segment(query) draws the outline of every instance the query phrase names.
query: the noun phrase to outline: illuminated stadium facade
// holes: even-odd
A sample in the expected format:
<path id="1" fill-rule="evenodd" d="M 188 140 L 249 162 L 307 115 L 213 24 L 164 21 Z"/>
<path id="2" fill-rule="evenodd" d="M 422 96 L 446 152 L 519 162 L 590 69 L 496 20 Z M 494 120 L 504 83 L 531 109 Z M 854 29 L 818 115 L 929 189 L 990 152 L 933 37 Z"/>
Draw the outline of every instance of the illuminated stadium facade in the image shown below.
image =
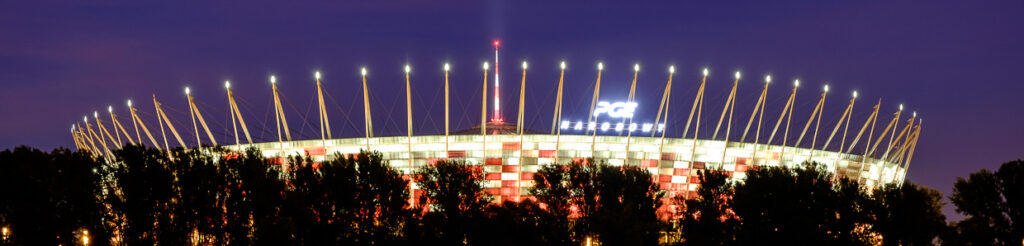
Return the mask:
<path id="1" fill-rule="evenodd" d="M 334 154 L 354 154 L 366 149 L 380 152 L 393 167 L 404 172 L 441 160 L 460 160 L 483 167 L 487 191 L 501 200 L 517 200 L 527 195 L 534 174 L 543 164 L 560 164 L 591 157 L 612 165 L 638 166 L 649 170 L 658 184 L 672 195 L 691 196 L 698 184 L 697 171 L 709 169 L 721 169 L 729 172 L 734 179 L 743 179 L 747 171 L 756 166 L 791 166 L 807 161 L 819 162 L 839 176 L 849 177 L 869 186 L 903 182 L 921 130 L 921 124 L 915 113 L 901 120 L 903 105 L 889 118 L 879 113 L 880 100 L 867 118 L 853 119 L 853 106 L 857 99 L 856 91 L 836 124 L 822 124 L 823 107 L 829 89 L 826 85 L 809 118 L 793 119 L 794 99 L 800 81 L 794 81 L 792 90 L 780 115 L 765 115 L 766 93 L 772 77 L 766 77 L 762 91 L 751 114 L 734 112 L 739 71 L 723 109 L 704 107 L 705 81 L 709 72 L 705 69 L 697 93 L 692 102 L 685 100 L 681 103 L 670 99 L 674 67 L 670 68 L 656 119 L 652 122 L 634 122 L 636 75 L 640 70 L 636 64 L 628 99 L 623 102 L 606 102 L 599 99 L 603 65 L 599 63 L 588 120 L 564 120 L 561 115 L 565 65 L 563 61 L 550 132 L 535 132 L 524 128 L 523 117 L 527 65 L 524 61 L 519 97 L 518 114 L 514 124 L 502 118 L 498 96 L 493 97 L 493 108 L 488 108 L 489 64 L 485 63 L 479 126 L 466 130 L 449 133 L 448 110 L 448 64 L 445 65 L 445 135 L 414 135 L 409 80 L 410 66 L 405 66 L 405 88 L 408 134 L 404 136 L 373 137 L 373 127 L 366 85 L 366 68 L 362 70 L 363 115 L 365 136 L 353 138 L 333 138 L 320 84 L 320 74 L 316 72 L 321 139 L 292 140 L 278 94 L 277 82 L 271 76 L 276 130 L 278 142 L 254 142 L 232 94 L 229 82 L 225 82 L 232 126 L 225 130 L 234 133 L 235 144 L 223 146 L 228 149 L 259 148 L 268 159 L 304 154 L 317 161 Z M 110 106 L 110 123 L 94 112 L 92 123 L 88 117 L 72 126 L 72 136 L 78 149 L 90 150 L 98 156 L 110 156 L 112 148 L 130 143 L 146 143 L 162 149 L 170 149 L 169 142 L 175 141 L 181 146 L 188 146 L 154 97 L 153 101 L 160 131 L 155 135 L 139 116 L 132 102 L 128 102 L 132 129 L 122 125 Z M 186 87 L 196 145 L 219 145 Z M 681 136 L 666 136 L 664 131 L 669 105 L 688 116 Z M 498 66 L 496 61 L 493 68 L 494 95 L 499 95 Z M 697 138 L 702 131 L 713 132 L 710 138 Z M 700 129 L 701 120 L 715 128 Z M 413 194 L 419 195 L 414 183 Z M 498 55 L 495 41 L 495 61 Z"/>

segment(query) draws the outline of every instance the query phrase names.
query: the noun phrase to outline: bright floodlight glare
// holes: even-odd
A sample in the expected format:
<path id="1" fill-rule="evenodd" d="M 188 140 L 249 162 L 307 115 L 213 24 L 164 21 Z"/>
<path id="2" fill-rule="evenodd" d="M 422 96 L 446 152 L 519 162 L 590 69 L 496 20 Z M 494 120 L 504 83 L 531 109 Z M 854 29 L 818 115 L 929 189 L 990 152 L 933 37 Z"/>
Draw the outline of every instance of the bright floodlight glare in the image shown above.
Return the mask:
<path id="1" fill-rule="evenodd" d="M 367 75 L 367 70 L 364 66 L 362 69 L 361 67 L 361 75 L 363 76 Z"/>
<path id="2" fill-rule="evenodd" d="M 316 71 L 315 73 L 315 77 L 316 79 L 320 79 L 321 77 L 321 75 L 319 71 Z"/>
<path id="3" fill-rule="evenodd" d="M 738 71 L 736 72 L 735 73 L 735 77 L 736 79 L 740 79 L 741 75 L 742 74 Z"/>
<path id="4" fill-rule="evenodd" d="M 229 89 L 230 87 L 230 81 L 225 81 L 225 84 L 224 85 L 226 89 Z"/>
<path id="5" fill-rule="evenodd" d="M 83 116 L 83 121 L 87 123 L 88 121 L 88 120 L 87 116 Z"/>
<path id="6" fill-rule="evenodd" d="M 856 98 L 858 97 L 858 93 L 857 91 L 853 91 L 852 96 L 854 97 L 852 98 Z"/>
<path id="7" fill-rule="evenodd" d="M 444 69 L 445 71 L 449 71 L 450 69 L 450 65 L 447 63 L 444 64 Z"/>
<path id="8" fill-rule="evenodd" d="M 563 60 L 560 64 L 560 68 L 563 69 L 567 68 L 566 67 L 566 64 Z"/>
<path id="9" fill-rule="evenodd" d="M 903 111 L 902 110 L 904 109 L 904 105 L 903 104 L 899 104 L 899 110 Z"/>
<path id="10" fill-rule="evenodd" d="M 406 65 L 404 69 L 406 73 L 409 73 L 411 71 L 411 67 L 408 65 Z"/>
<path id="11" fill-rule="evenodd" d="M 829 87 L 826 83 L 826 85 L 824 85 L 824 92 L 828 92 L 829 91 Z"/>
<path id="12" fill-rule="evenodd" d="M 670 66 L 669 68 L 669 72 L 672 73 L 676 72 L 675 71 L 675 67 L 674 66 Z"/>
<path id="13" fill-rule="evenodd" d="M 766 83 L 770 83 L 771 81 L 771 77 L 770 75 L 766 75 L 765 80 Z"/>
<path id="14" fill-rule="evenodd" d="M 708 76 L 709 72 L 710 71 L 706 68 L 703 69 L 703 74 L 704 76 Z"/>
<path id="15" fill-rule="evenodd" d="M 801 82 L 797 79 L 798 80 L 794 80 L 794 87 L 799 87 L 800 83 Z"/>
<path id="16" fill-rule="evenodd" d="M 189 87 L 185 87 L 185 94 L 188 94 L 186 95 L 190 94 L 190 89 Z"/>
<path id="17" fill-rule="evenodd" d="M 112 106 L 108 105 L 108 112 L 112 113 Z"/>
<path id="18" fill-rule="evenodd" d="M 917 115 L 916 111 L 915 111 L 913 112 L 912 113 L 913 117 L 915 117 L 916 119 Z"/>
<path id="19" fill-rule="evenodd" d="M 273 83 L 271 84 L 276 83 L 276 77 L 272 75 L 271 77 L 270 75 L 270 82 Z"/>
<path id="20" fill-rule="evenodd" d="M 484 70 L 488 70 L 489 68 L 489 64 L 486 62 L 483 63 L 483 68 Z"/>
<path id="21" fill-rule="evenodd" d="M 95 118 L 98 118 L 98 112 L 96 111 L 94 111 L 94 114 L 93 114 Z"/>
<path id="22" fill-rule="evenodd" d="M 525 60 L 522 64 L 522 67 L 524 70 L 527 69 L 528 65 L 526 61 Z"/>
<path id="23" fill-rule="evenodd" d="M 129 100 L 127 100 L 127 104 L 130 108 L 132 106 L 132 102 L 129 98 Z"/>
<path id="24" fill-rule="evenodd" d="M 604 67 L 602 62 L 599 62 L 597 66 L 598 68 L 598 70 L 603 70 L 603 66 Z"/>
<path id="25" fill-rule="evenodd" d="M 639 71 L 640 67 L 639 68 L 639 64 L 635 64 L 634 66 L 634 70 L 637 71 Z"/>

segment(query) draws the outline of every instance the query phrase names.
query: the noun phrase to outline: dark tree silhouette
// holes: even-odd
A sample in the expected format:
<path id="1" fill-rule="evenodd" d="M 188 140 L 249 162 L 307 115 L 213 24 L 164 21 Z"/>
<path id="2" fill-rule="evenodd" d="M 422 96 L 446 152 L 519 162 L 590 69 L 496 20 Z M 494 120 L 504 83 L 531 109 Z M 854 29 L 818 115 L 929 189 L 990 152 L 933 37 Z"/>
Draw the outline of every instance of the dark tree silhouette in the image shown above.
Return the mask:
<path id="1" fill-rule="evenodd" d="M 763 167 L 748 172 L 745 180 L 735 186 L 735 195 L 733 199 L 733 210 L 741 219 L 740 231 L 737 236 L 740 244 L 755 244 L 778 245 L 784 244 L 805 245 L 863 245 L 867 243 L 862 229 L 871 223 L 864 208 L 867 196 L 854 181 L 843 178 L 836 182 L 832 182 L 832 175 L 821 166 L 815 163 L 805 163 L 800 168 L 779 167 Z"/>
<path id="2" fill-rule="evenodd" d="M 883 235 L 882 244 L 887 246 L 892 245 L 932 245 L 934 240 L 947 229 L 945 217 L 942 213 L 941 209 L 944 204 L 941 202 L 942 194 L 936 190 L 913 184 L 908 182 L 902 185 L 890 185 L 876 189 L 873 193 L 873 200 L 870 204 L 869 209 L 875 221 L 872 227 L 873 230 Z"/>
<path id="3" fill-rule="evenodd" d="M 735 245 L 739 221 L 731 209 L 733 194 L 733 188 L 728 179 L 728 174 L 721 170 L 703 170 L 698 172 L 700 183 L 697 193 L 697 197 L 685 201 L 685 207 L 682 220 L 682 236 L 686 238 L 685 245 Z M 674 200 L 681 201 L 682 197 L 678 197 Z"/>
<path id="4" fill-rule="evenodd" d="M 1024 161 L 1017 160 L 1002 164 L 999 170 L 994 173 L 984 169 L 978 172 L 970 174 L 968 179 L 959 178 L 954 185 L 953 195 L 949 198 L 956 207 L 956 211 L 967 216 L 964 220 L 957 222 L 953 225 L 955 230 L 949 235 L 942 238 L 945 244 L 974 245 L 1016 245 L 1024 241 Z"/>
<path id="5" fill-rule="evenodd" d="M 100 183 L 103 166 L 87 152 L 72 152 L 66 149 L 57 149 L 49 153 L 23 146 L 0 152 L 0 193 L 0 226 L 7 226 L 11 237 L 0 244 L 25 245 L 51 245 L 79 243 L 86 229 L 92 239 L 109 238 L 108 227 L 103 220 L 106 210 L 100 202 L 100 195 L 104 192 Z M 102 245 L 108 243 L 100 239 L 94 243 Z"/>
<path id="6" fill-rule="evenodd" d="M 114 221 L 119 227 L 124 243 L 134 245 L 149 245 L 157 243 L 158 238 L 162 239 L 171 244 L 183 242 L 177 240 L 184 240 L 183 236 L 172 232 L 174 226 L 170 219 L 173 215 L 172 199 L 175 195 L 174 178 L 166 152 L 154 149 L 130 145 L 114 152 L 115 161 L 110 166 L 110 174 L 115 185 L 112 189 L 112 194 L 107 196 L 106 202 L 111 206 L 115 217 Z M 173 153 L 182 153 L 179 149 Z"/>
<path id="7" fill-rule="evenodd" d="M 411 242 L 421 242 L 429 244 L 459 245 L 468 243 L 472 240 L 486 240 L 482 238 L 470 238 L 475 227 L 481 226 L 477 222 L 482 222 L 483 208 L 493 199 L 484 192 L 482 169 L 467 166 L 464 162 L 454 161 L 439 161 L 434 164 L 419 168 L 414 174 L 414 178 L 423 193 L 419 198 L 418 204 L 425 207 L 426 213 L 409 222 L 406 234 Z"/>

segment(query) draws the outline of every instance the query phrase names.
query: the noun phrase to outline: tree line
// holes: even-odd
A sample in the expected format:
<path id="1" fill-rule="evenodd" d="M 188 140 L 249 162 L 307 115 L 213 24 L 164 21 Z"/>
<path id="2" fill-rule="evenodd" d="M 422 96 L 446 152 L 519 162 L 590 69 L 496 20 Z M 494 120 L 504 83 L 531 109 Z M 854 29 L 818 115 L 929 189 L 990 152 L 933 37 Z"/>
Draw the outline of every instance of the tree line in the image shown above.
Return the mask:
<path id="1" fill-rule="evenodd" d="M 308 158 L 266 159 L 254 148 L 239 153 L 217 148 L 159 150 L 135 145 L 115 151 L 111 161 L 96 159 L 89 153 L 59 149 L 49 152 L 23 147 L 0 152 L 0 225 L 3 229 L 1 244 L 30 245 L 80 245 L 84 243 L 104 245 L 232 245 L 397 245 L 412 244 L 441 245 L 631 245 L 1018 245 L 1024 232 L 1024 161 L 1007 162 L 996 172 L 981 170 L 957 181 L 950 199 L 958 212 L 967 216 L 964 220 L 948 223 L 942 213 L 942 193 L 911 183 L 868 189 L 849 179 L 835 176 L 817 163 L 805 163 L 797 167 L 761 166 L 748 171 L 744 181 L 732 180 L 724 170 L 701 170 L 696 193 L 669 196 L 644 168 L 607 165 L 598 160 L 576 160 L 568 164 L 542 166 L 533 178 L 535 184 L 521 201 L 496 201 L 485 192 L 483 168 L 458 161 L 440 161 L 424 166 L 407 175 L 391 167 L 377 152 L 343 155 L 316 162 Z M 416 195 L 410 193 L 410 182 L 418 189 Z"/>

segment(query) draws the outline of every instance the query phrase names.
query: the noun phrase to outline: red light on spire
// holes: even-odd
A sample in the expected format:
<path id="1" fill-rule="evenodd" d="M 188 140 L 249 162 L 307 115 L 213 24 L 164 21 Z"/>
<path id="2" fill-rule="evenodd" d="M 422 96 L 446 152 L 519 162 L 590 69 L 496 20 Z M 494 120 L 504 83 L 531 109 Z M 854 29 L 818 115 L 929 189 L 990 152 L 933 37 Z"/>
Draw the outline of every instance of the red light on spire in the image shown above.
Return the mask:
<path id="1" fill-rule="evenodd" d="M 500 41 L 499 40 L 495 40 L 494 42 L 494 46 L 497 47 L 500 45 Z"/>

